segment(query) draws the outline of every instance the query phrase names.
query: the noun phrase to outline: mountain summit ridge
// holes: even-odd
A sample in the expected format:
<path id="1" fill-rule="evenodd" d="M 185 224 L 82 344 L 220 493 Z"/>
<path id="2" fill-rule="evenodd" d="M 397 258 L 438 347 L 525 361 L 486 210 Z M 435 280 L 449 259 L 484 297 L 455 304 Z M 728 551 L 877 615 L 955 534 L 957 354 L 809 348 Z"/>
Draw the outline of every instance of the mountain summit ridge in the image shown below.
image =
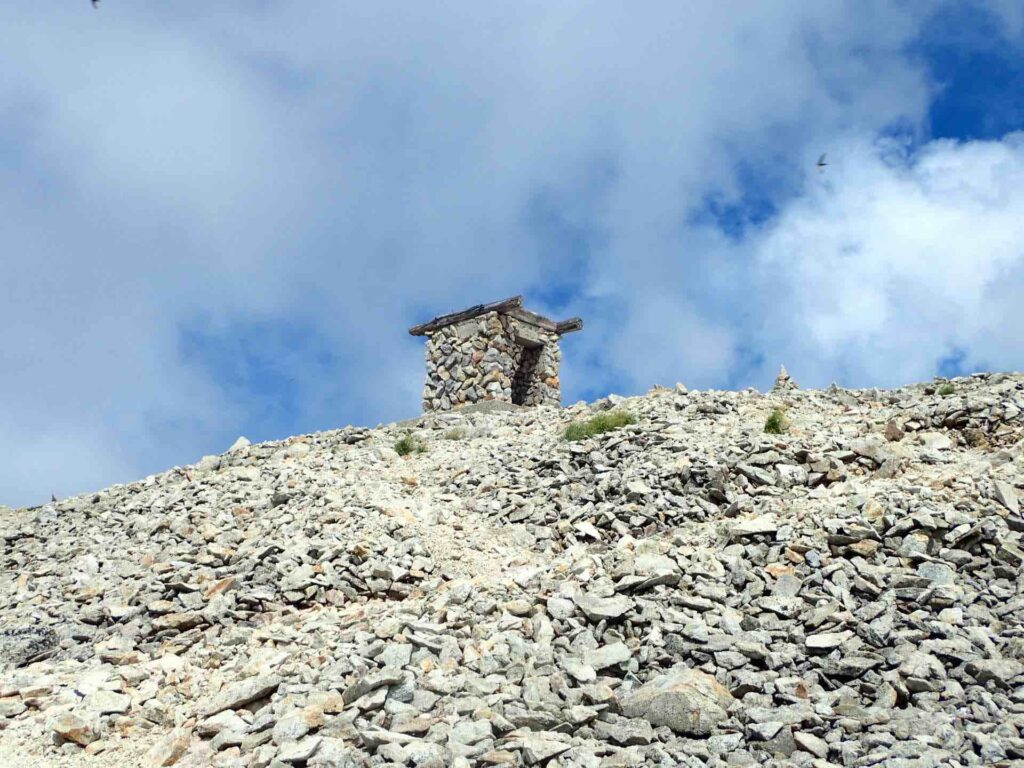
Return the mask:
<path id="1" fill-rule="evenodd" d="M 332 766 L 450 766 L 831 765 L 981 765 L 1024 759 L 1024 544 L 1024 374 L 990 373 L 882 390 L 801 390 L 789 379 L 768 393 L 655 388 L 645 395 L 571 405 L 462 409 L 375 428 L 350 427 L 260 444 L 239 440 L 229 451 L 143 479 L 29 509 L 0 509 L 3 575 L 0 579 L 0 763 L 21 765 Z M 630 415 L 601 434 L 565 428 L 609 411 Z"/>

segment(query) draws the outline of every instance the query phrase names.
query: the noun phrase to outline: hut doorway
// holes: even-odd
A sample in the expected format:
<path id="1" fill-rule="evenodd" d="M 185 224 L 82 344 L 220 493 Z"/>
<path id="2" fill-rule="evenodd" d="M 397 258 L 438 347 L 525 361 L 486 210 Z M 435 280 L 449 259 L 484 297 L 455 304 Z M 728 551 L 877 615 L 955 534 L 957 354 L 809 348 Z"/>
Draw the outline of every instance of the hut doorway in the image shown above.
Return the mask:
<path id="1" fill-rule="evenodd" d="M 528 405 L 536 374 L 537 365 L 540 359 L 541 345 L 522 345 L 519 351 L 518 362 L 512 378 L 512 403 L 518 405 Z"/>

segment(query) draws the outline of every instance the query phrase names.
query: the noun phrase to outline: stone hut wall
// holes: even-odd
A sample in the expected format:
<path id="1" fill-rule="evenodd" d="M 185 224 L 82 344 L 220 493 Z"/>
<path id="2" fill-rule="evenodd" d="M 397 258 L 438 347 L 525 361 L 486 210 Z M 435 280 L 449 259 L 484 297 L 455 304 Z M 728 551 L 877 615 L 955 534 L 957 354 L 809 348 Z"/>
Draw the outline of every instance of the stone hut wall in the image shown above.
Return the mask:
<path id="1" fill-rule="evenodd" d="M 423 411 L 441 411 L 484 400 L 498 400 L 529 405 L 551 404 L 560 405 L 559 369 L 561 358 L 557 334 L 545 331 L 506 315 L 492 312 L 480 317 L 442 328 L 430 334 L 426 347 L 427 374 L 423 397 Z M 538 346 L 525 346 L 516 340 L 525 337 Z M 525 370 L 529 375 L 516 374 Z"/>

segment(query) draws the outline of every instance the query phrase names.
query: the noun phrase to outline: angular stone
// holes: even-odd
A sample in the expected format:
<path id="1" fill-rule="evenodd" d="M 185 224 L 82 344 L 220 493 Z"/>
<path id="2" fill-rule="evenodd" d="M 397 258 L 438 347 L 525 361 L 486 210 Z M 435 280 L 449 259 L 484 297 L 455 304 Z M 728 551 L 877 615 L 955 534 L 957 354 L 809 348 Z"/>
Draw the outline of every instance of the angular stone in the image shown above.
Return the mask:
<path id="1" fill-rule="evenodd" d="M 1001 480 L 993 480 L 993 495 L 996 500 L 1011 513 L 1018 514 L 1020 510 L 1019 502 L 1015 488 L 1010 484 Z"/>
<path id="2" fill-rule="evenodd" d="M 492 727 L 490 721 L 486 720 L 477 720 L 475 721 L 465 721 L 457 723 L 453 726 L 449 736 L 450 740 L 458 744 L 467 745 L 473 745 L 492 737 Z"/>
<path id="3" fill-rule="evenodd" d="M 778 525 L 775 515 L 768 514 L 739 521 L 732 526 L 730 535 L 734 538 L 766 534 L 775 534 L 778 530 Z"/>
<path id="4" fill-rule="evenodd" d="M 276 675 L 271 674 L 252 677 L 226 684 L 202 710 L 204 716 L 208 717 L 224 710 L 231 709 L 237 709 L 267 696 L 274 692 L 281 685 L 281 678 Z"/>
<path id="5" fill-rule="evenodd" d="M 342 697 L 345 704 L 350 704 L 365 695 L 381 687 L 401 684 L 405 676 L 401 670 L 393 669 L 388 669 L 380 672 L 364 676 L 344 690 Z"/>
<path id="6" fill-rule="evenodd" d="M 363 764 L 363 760 L 357 747 L 350 742 L 341 738 L 322 737 L 317 749 L 307 762 L 308 768 L 359 768 Z"/>
<path id="7" fill-rule="evenodd" d="M 580 594 L 574 597 L 575 603 L 589 620 L 593 622 L 604 620 L 615 620 L 622 616 L 632 609 L 634 601 L 629 598 L 619 595 L 611 597 L 599 597 L 588 594 Z"/>
<path id="8" fill-rule="evenodd" d="M 955 584 L 956 578 L 956 573 L 953 568 L 944 563 L 932 562 L 923 562 L 917 566 L 917 573 L 922 577 L 937 585 L 951 585 Z"/>
<path id="9" fill-rule="evenodd" d="M 275 744 L 282 745 L 296 741 L 309 733 L 312 727 L 301 711 L 294 711 L 279 719 L 274 725 L 272 731 L 272 739 Z"/>
<path id="10" fill-rule="evenodd" d="M 982 683 L 992 680 L 1004 687 L 1009 686 L 1011 682 L 1020 677 L 1024 672 L 1024 664 L 1014 659 L 980 659 L 966 663 L 965 669 L 967 673 Z"/>
<path id="11" fill-rule="evenodd" d="M 12 718 L 17 716 L 26 711 L 27 707 L 20 697 L 7 697 L 5 698 L 0 698 L 0 718 Z"/>
<path id="12" fill-rule="evenodd" d="M 632 654 L 626 645 L 620 642 L 617 642 L 586 652 L 584 660 L 587 665 L 598 671 L 627 661 L 631 658 Z"/>
<path id="13" fill-rule="evenodd" d="M 878 464 L 882 463 L 889 457 L 891 449 L 886 446 L 886 441 L 881 437 L 876 434 L 852 441 L 849 445 L 850 448 L 856 455 L 868 458 Z"/>
<path id="14" fill-rule="evenodd" d="M 884 430 L 884 436 L 887 441 L 892 442 L 897 442 L 903 439 L 905 433 L 900 427 L 898 423 L 894 420 L 889 420 L 886 424 Z M 799 738 L 800 734 L 796 734 L 794 737 L 799 745 Z M 819 757 L 823 757 L 823 755 L 819 755 Z"/>
<path id="15" fill-rule="evenodd" d="M 812 754 L 821 759 L 825 759 L 828 754 L 828 743 L 823 739 L 813 734 L 804 732 L 798 732 L 793 735 L 796 745 L 801 749 Z"/>
<path id="16" fill-rule="evenodd" d="M 322 737 L 313 735 L 284 745 L 278 750 L 277 759 L 285 763 L 295 764 L 296 763 L 306 763 L 318 750 L 321 744 Z"/>
<path id="17" fill-rule="evenodd" d="M 571 748 L 571 744 L 563 741 L 560 734 L 540 732 L 536 733 L 525 733 L 505 746 L 521 751 L 525 764 L 530 766 L 543 764 L 555 757 L 566 752 Z"/>
<path id="18" fill-rule="evenodd" d="M 43 657 L 56 649 L 59 644 L 59 639 L 55 631 L 47 627 L 29 626 L 8 626 L 0 630 L 0 667 L 6 664 L 14 666 L 21 666 L 37 658 Z"/>
<path id="19" fill-rule="evenodd" d="M 239 436 L 236 440 L 230 447 L 228 450 L 229 453 L 234 453 L 242 451 L 242 450 L 251 446 L 251 442 L 244 436 Z"/>
<path id="20" fill-rule="evenodd" d="M 191 739 L 191 731 L 187 729 L 175 728 L 156 742 L 146 755 L 147 764 L 156 768 L 175 765 L 188 749 Z"/>
<path id="21" fill-rule="evenodd" d="M 939 432 L 922 432 L 917 436 L 921 443 L 926 449 L 936 451 L 943 451 L 950 450 L 954 445 L 952 440 L 946 435 Z"/>
<path id="22" fill-rule="evenodd" d="M 806 647 L 810 650 L 815 651 L 830 651 L 840 646 L 854 636 L 854 632 L 848 631 L 839 632 L 821 633 L 807 636 L 805 640 Z"/>
<path id="23" fill-rule="evenodd" d="M 757 485 L 775 485 L 775 477 L 772 472 L 761 468 L 752 466 L 745 464 L 738 464 L 736 469 L 749 480 Z"/>
<path id="24" fill-rule="evenodd" d="M 414 648 L 412 644 L 406 643 L 389 643 L 376 659 L 385 667 L 401 668 L 409 664 L 411 660 Z"/>
<path id="25" fill-rule="evenodd" d="M 99 737 L 92 725 L 82 718 L 72 713 L 63 713 L 50 720 L 49 727 L 61 740 L 73 742 L 85 747 Z"/>
<path id="26" fill-rule="evenodd" d="M 225 710 L 199 722 L 196 726 L 196 733 L 205 738 L 211 738 L 222 731 L 227 730 L 238 732 L 243 732 L 247 730 L 247 723 L 233 711 Z"/>
<path id="27" fill-rule="evenodd" d="M 643 482 L 639 480 L 631 480 L 626 483 L 626 491 L 628 496 L 636 498 L 642 498 L 652 493 L 652 489 Z"/>
<path id="28" fill-rule="evenodd" d="M 111 691 L 101 689 L 89 695 L 86 699 L 85 704 L 88 709 L 101 715 L 112 714 L 123 714 L 129 711 L 131 700 L 129 696 Z"/>
<path id="29" fill-rule="evenodd" d="M 621 712 L 628 717 L 642 717 L 655 726 L 667 726 L 677 733 L 694 736 L 708 736 L 727 716 L 727 709 L 734 699 L 729 691 L 711 676 L 694 669 L 685 669 L 658 676 L 634 691 L 627 694 L 620 700 Z"/>
<path id="30" fill-rule="evenodd" d="M 883 659 L 861 656 L 850 656 L 837 659 L 827 658 L 820 662 L 820 668 L 823 673 L 831 677 L 848 678 L 858 677 L 881 664 Z"/>
<path id="31" fill-rule="evenodd" d="M 596 672 L 594 668 L 573 657 L 567 657 L 562 660 L 562 667 L 571 677 L 579 682 L 584 683 L 593 682 L 596 678 Z"/>
<path id="32" fill-rule="evenodd" d="M 570 618 L 574 612 L 574 603 L 568 599 L 556 597 L 549 597 L 546 602 L 547 612 L 552 618 L 562 620 Z"/>

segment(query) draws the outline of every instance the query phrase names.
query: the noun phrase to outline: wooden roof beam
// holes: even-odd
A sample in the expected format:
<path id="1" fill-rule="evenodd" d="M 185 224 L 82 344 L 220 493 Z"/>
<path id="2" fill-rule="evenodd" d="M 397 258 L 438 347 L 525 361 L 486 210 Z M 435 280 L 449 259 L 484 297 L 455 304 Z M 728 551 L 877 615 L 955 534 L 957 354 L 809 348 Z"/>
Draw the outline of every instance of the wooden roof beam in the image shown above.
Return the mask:
<path id="1" fill-rule="evenodd" d="M 583 320 L 579 317 L 574 317 L 557 323 L 556 326 L 556 332 L 560 335 L 572 332 L 583 330 Z"/>
<path id="2" fill-rule="evenodd" d="M 488 304 L 476 305 L 465 310 L 437 317 L 426 323 L 409 328 L 409 334 L 416 336 L 421 336 L 447 326 L 467 320 L 492 312 L 504 312 L 522 306 L 523 297 L 520 295 Z"/>
<path id="3" fill-rule="evenodd" d="M 583 326 L 581 318 L 575 317 L 560 322 L 556 322 L 522 307 L 523 297 L 520 295 L 488 304 L 480 304 L 461 311 L 439 316 L 426 323 L 409 328 L 409 334 L 416 336 L 426 335 L 447 326 L 463 322 L 493 312 L 504 314 L 549 332 L 563 334 L 581 330 Z"/>

